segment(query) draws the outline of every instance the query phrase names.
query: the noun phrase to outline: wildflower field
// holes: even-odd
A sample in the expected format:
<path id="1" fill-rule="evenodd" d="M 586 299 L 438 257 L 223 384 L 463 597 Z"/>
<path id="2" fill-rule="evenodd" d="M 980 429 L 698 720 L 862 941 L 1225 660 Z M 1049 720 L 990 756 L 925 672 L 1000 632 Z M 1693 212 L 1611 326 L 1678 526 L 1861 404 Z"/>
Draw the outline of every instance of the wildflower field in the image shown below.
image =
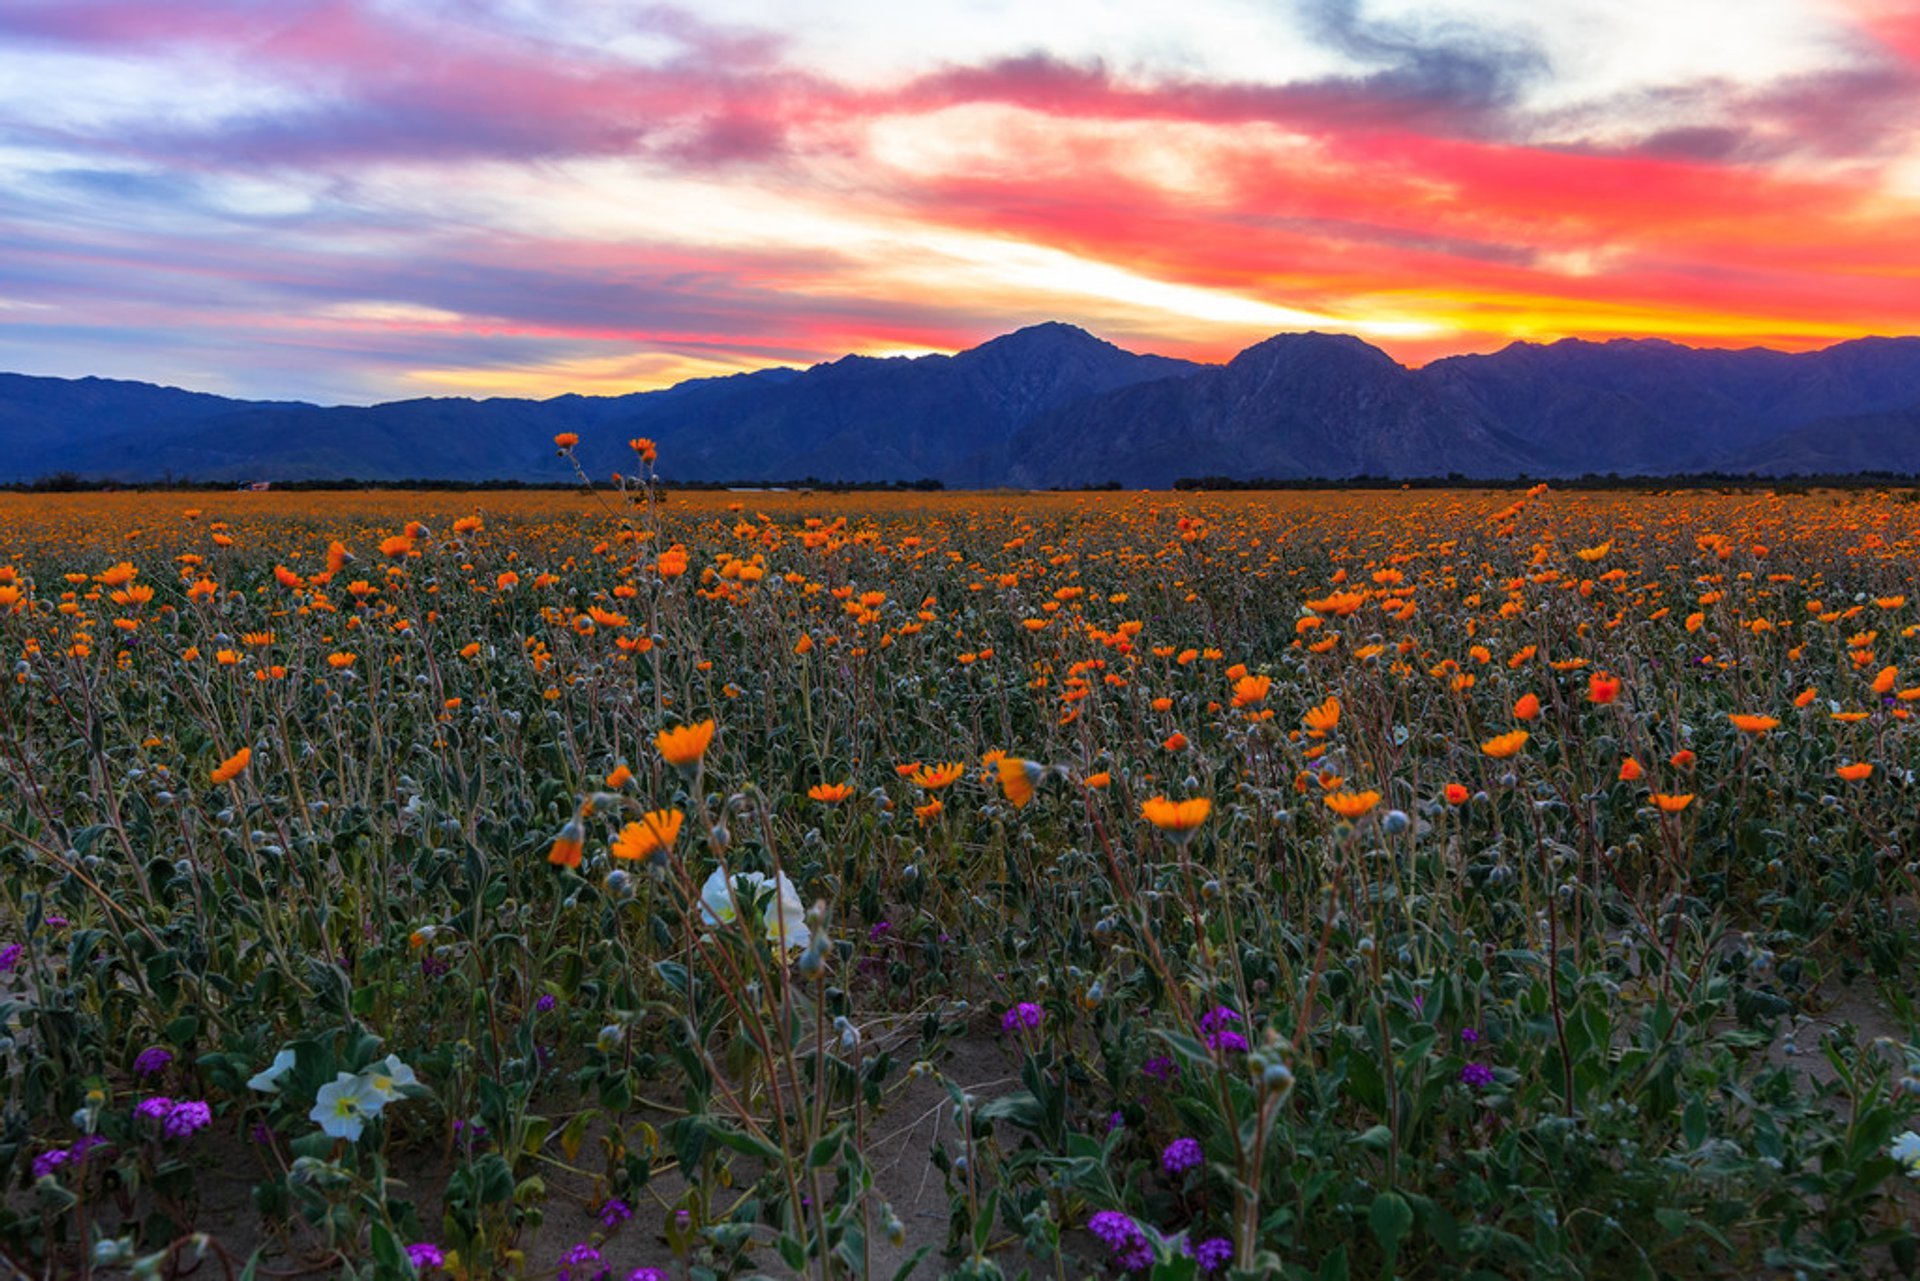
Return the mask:
<path id="1" fill-rule="evenodd" d="M 668 494 L 629 480 L 578 493 L 0 495 L 0 1065 L 0 1253 L 27 1276 L 716 1277 L 1569 1277 L 1910 1275 L 1915 1263 L 1920 1094 L 1914 1005 L 1920 884 L 1920 507 L 1905 493 L 1622 494 L 1534 492 L 1003 495 Z"/>

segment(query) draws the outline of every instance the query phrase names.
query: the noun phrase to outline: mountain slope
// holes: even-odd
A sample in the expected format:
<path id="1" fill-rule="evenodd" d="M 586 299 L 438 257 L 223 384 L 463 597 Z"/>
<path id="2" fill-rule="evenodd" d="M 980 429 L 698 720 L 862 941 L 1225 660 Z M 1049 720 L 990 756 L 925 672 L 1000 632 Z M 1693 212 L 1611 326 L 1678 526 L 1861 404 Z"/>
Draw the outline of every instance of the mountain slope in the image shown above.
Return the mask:
<path id="1" fill-rule="evenodd" d="M 942 481 L 951 485 L 1166 485 L 1181 477 L 1290 478 L 1648 474 L 1709 470 L 1765 472 L 1920 471 L 1920 338 L 1864 338 L 1813 352 L 1701 350 L 1658 340 L 1513 344 L 1491 355 L 1450 357 L 1413 371 L 1356 337 L 1319 333 L 1275 335 L 1218 367 L 1131 353 L 1067 324 L 1049 323 L 1020 330 L 951 356 L 878 359 L 854 355 L 805 369 L 769 369 L 614 397 L 566 395 L 547 400 L 435 398 L 358 407 L 243 401 L 139 383 L 0 375 L 0 481 L 26 480 L 60 471 L 125 480 L 404 479 L 568 481 L 574 470 L 551 446 L 557 432 L 577 432 L 581 465 L 596 478 L 632 467 L 629 438 L 655 439 L 669 480 Z"/>
<path id="2" fill-rule="evenodd" d="M 1128 485 L 1165 483 L 1177 477 L 1215 476 L 1280 478 L 1443 475 L 1456 471 L 1475 476 L 1513 475 L 1534 466 L 1537 460 L 1496 424 L 1445 394 L 1377 349 L 1351 336 L 1310 333 L 1275 336 L 1241 353 L 1229 365 L 1080 401 L 1042 417 L 1015 438 L 1010 478 L 1017 484 L 1060 485 L 1112 478 Z"/>

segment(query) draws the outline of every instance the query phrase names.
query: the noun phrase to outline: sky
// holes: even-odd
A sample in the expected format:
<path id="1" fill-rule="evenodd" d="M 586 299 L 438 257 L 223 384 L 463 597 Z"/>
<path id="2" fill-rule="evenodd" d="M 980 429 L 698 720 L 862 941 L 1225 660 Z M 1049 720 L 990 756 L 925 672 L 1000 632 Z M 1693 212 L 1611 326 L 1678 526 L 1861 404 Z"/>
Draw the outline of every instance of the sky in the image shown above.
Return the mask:
<path id="1" fill-rule="evenodd" d="M 611 394 L 778 364 L 962 349 L 1025 324 L 1063 319 L 1133 349 L 1217 361 L 1277 331 L 1320 329 L 1356 333 L 1410 364 L 1524 340 L 1654 336 L 1698 345 L 1814 348 L 1863 334 L 1920 333 L 1920 0 L 699 0 L 7 0 L 0 4 L 0 370 L 136 378 L 234 395 L 354 403 L 432 395 Z"/>

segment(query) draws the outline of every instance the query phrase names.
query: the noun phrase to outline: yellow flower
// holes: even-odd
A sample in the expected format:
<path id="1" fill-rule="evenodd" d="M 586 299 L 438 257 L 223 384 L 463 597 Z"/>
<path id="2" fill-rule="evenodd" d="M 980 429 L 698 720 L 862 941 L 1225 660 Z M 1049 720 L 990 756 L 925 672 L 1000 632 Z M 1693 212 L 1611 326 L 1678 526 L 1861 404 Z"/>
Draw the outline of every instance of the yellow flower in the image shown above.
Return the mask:
<path id="1" fill-rule="evenodd" d="M 1037 785 L 1045 776 L 1045 767 L 1033 762 L 1010 756 L 1000 756 L 995 763 L 999 782 L 1008 800 L 1018 809 L 1022 809 L 1033 800 Z"/>
<path id="2" fill-rule="evenodd" d="M 715 723 L 709 719 L 701 723 L 662 730 L 654 737 L 656 746 L 668 764 L 684 771 L 690 771 L 698 768 L 714 737 Z"/>
<path id="3" fill-rule="evenodd" d="M 684 821 L 684 814 L 678 809 L 653 811 L 645 814 L 640 821 L 627 823 L 611 843 L 611 852 L 615 858 L 627 860 L 643 859 L 656 852 L 670 850 L 677 840 Z"/>
<path id="4" fill-rule="evenodd" d="M 1208 818 L 1211 808 L 1211 801 L 1202 797 L 1176 802 L 1158 794 L 1142 803 L 1142 816 L 1159 830 L 1181 838 L 1188 836 Z"/>
<path id="5" fill-rule="evenodd" d="M 1482 744 L 1482 752 L 1489 757 L 1496 759 L 1507 759 L 1517 754 L 1530 739 L 1530 734 L 1523 730 L 1515 730 L 1486 741 Z"/>
<path id="6" fill-rule="evenodd" d="M 910 776 L 912 782 L 926 790 L 940 790 L 950 785 L 961 777 L 965 768 L 961 762 L 949 762 L 942 764 L 918 767 Z"/>
<path id="7" fill-rule="evenodd" d="M 216 784 L 225 784 L 236 778 L 248 768 L 251 758 L 251 748 L 244 746 L 211 771 L 211 779 Z"/>
<path id="8" fill-rule="evenodd" d="M 1379 792 L 1372 790 L 1353 792 L 1344 790 L 1327 795 L 1323 799 L 1326 806 L 1341 817 L 1350 820 L 1356 820 L 1364 816 L 1377 806 L 1382 798 Z"/>
<path id="9" fill-rule="evenodd" d="M 1305 713 L 1304 721 L 1309 731 L 1316 737 L 1323 736 L 1337 726 L 1341 717 L 1342 706 L 1337 697 L 1330 696 L 1326 701 Z"/>

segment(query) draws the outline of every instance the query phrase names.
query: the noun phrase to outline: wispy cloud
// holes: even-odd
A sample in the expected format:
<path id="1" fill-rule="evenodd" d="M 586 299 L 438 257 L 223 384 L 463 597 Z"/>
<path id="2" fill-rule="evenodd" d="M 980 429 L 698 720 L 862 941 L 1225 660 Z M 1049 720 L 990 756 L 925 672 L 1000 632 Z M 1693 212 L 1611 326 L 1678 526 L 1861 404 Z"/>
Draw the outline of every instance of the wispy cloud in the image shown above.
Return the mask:
<path id="1" fill-rule="evenodd" d="M 981 24 L 962 5 L 930 7 L 921 45 L 867 22 L 870 0 L 716 0 L 700 9 L 610 0 L 541 7 L 498 0 L 18 0 L 0 8 L 0 255 L 9 263 L 0 313 L 0 366 L 194 381 L 262 394 L 360 400 L 437 388 L 500 391 L 648 385 L 695 373 L 831 358 L 846 350 L 950 349 L 1039 318 L 1073 319 L 1141 347 L 1216 359 L 1280 327 L 1351 328 L 1409 359 L 1559 334 L 1653 333 L 1711 342 L 1821 343 L 1856 332 L 1920 330 L 1920 141 L 1906 122 L 1920 101 L 1920 20 L 1899 0 L 1752 0 L 1744 6 L 1625 0 L 1521 8 L 1496 0 L 1415 6 L 1312 0 L 1260 11 L 1204 0 L 1176 28 L 1159 4 L 1074 0 L 1024 23 Z M 1703 14 L 1721 23 L 1731 56 L 1693 58 Z"/>

